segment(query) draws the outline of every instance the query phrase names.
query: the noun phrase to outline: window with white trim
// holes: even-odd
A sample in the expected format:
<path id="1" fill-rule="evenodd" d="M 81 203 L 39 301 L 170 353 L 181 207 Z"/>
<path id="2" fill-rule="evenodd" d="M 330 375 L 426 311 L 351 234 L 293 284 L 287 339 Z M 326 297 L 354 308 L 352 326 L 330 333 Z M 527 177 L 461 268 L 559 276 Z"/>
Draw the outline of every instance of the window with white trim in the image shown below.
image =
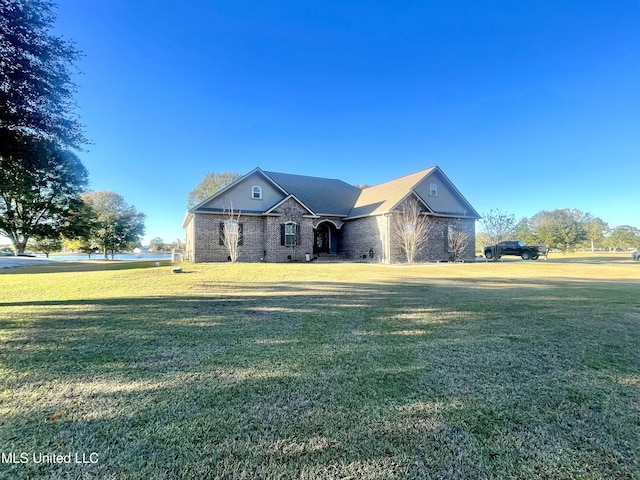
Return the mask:
<path id="1" fill-rule="evenodd" d="M 430 196 L 437 196 L 437 184 L 435 183 L 431 183 L 430 186 Z"/>
<path id="2" fill-rule="evenodd" d="M 262 199 L 262 187 L 257 185 L 253 185 L 255 186 L 252 186 L 251 194 L 251 198 L 254 199 Z"/>
<path id="3" fill-rule="evenodd" d="M 288 222 L 284 224 L 284 246 L 296 246 L 297 228 L 297 224 L 293 222 Z"/>

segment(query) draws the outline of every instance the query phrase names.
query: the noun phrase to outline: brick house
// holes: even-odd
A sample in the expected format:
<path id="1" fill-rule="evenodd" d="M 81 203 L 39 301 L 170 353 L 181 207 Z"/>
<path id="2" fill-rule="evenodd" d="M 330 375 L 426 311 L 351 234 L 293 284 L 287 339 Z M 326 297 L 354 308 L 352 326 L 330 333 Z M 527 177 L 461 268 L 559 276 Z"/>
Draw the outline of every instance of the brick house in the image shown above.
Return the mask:
<path id="1" fill-rule="evenodd" d="M 438 166 L 424 170 L 374 186 L 361 189 L 340 180 L 264 171 L 256 168 L 188 211 L 183 226 L 186 230 L 186 255 L 193 262 L 220 262 L 228 260 L 228 252 L 223 242 L 225 227 L 230 221 L 230 210 L 241 216 L 233 227 L 240 230 L 240 252 L 238 260 L 248 262 L 266 261 L 271 262 L 303 261 L 310 257 L 336 256 L 348 259 L 373 258 L 377 261 L 392 263 L 406 261 L 392 232 L 393 218 L 405 202 L 414 199 L 420 203 L 421 211 L 432 223 L 430 239 L 416 258 L 417 261 L 444 261 L 449 259 L 449 234 L 452 229 L 462 229 L 470 235 L 461 259 L 473 259 L 475 255 L 475 222 L 480 216 Z"/>

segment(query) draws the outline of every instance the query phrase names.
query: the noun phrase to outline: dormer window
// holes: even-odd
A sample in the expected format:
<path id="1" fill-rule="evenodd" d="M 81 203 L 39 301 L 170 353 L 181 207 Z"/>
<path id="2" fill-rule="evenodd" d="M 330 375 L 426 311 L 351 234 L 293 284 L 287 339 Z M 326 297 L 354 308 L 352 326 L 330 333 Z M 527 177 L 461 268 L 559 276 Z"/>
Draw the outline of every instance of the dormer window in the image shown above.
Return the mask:
<path id="1" fill-rule="evenodd" d="M 430 196 L 437 196 L 437 184 L 433 183 L 431 183 L 430 186 Z"/>
<path id="2" fill-rule="evenodd" d="M 251 198 L 254 199 L 262 199 L 262 187 L 256 185 L 252 187 L 251 194 Z"/>

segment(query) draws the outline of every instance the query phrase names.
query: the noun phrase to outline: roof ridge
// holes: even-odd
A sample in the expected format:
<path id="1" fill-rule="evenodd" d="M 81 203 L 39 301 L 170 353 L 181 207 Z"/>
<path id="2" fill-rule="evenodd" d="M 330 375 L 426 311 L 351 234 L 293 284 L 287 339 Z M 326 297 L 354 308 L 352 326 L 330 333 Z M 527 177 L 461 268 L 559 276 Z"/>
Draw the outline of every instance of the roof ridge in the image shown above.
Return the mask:
<path id="1" fill-rule="evenodd" d="M 296 174 L 284 172 L 279 172 L 263 170 L 264 173 L 268 175 L 273 174 L 280 175 L 284 175 L 294 177 L 302 177 L 315 179 L 326 180 L 330 180 L 339 181 L 348 185 L 352 185 L 339 178 L 322 177 L 313 175 Z"/>

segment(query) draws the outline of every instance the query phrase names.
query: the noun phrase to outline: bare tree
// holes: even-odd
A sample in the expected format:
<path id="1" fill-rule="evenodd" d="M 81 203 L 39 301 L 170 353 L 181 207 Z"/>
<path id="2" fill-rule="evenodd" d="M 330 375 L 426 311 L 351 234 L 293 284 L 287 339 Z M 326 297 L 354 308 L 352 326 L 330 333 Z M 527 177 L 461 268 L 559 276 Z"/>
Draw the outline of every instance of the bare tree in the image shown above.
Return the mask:
<path id="1" fill-rule="evenodd" d="M 452 225 L 449 225 L 447 230 L 448 240 L 448 245 L 449 261 L 456 261 L 464 252 L 469 241 L 470 236 L 468 232 L 460 228 L 459 222 Z"/>
<path id="2" fill-rule="evenodd" d="M 233 209 L 233 205 L 231 205 L 227 218 L 224 222 L 221 234 L 223 237 L 223 243 L 227 250 L 228 251 L 231 262 L 235 263 L 239 257 L 241 242 L 242 244 L 242 228 L 240 223 L 239 223 L 241 212 L 235 213 Z"/>
<path id="3" fill-rule="evenodd" d="M 427 243 L 432 228 L 432 224 L 426 216 L 422 214 L 419 202 L 414 199 L 404 203 L 400 211 L 395 214 L 393 218 L 393 235 L 395 239 L 400 245 L 400 247 L 406 258 L 408 263 L 413 263 L 417 255 Z"/>
<path id="4" fill-rule="evenodd" d="M 484 233 L 486 233 L 491 244 L 494 245 L 506 240 L 510 240 L 516 233 L 518 226 L 515 215 L 492 209 L 489 213 L 484 214 L 481 222 Z"/>

